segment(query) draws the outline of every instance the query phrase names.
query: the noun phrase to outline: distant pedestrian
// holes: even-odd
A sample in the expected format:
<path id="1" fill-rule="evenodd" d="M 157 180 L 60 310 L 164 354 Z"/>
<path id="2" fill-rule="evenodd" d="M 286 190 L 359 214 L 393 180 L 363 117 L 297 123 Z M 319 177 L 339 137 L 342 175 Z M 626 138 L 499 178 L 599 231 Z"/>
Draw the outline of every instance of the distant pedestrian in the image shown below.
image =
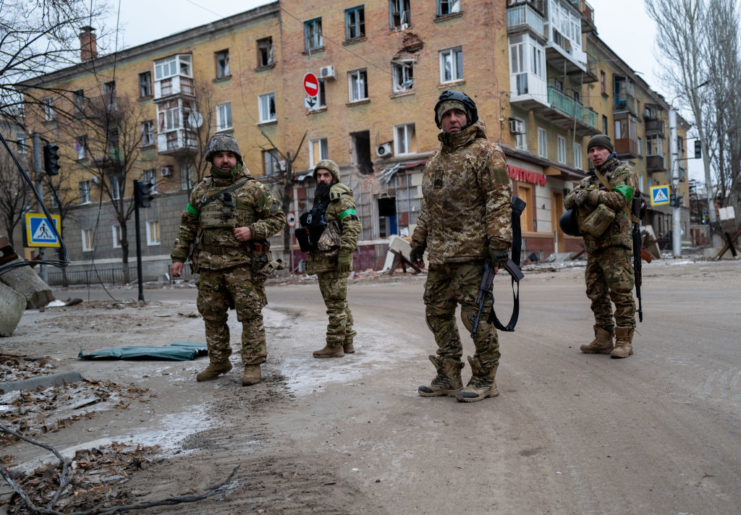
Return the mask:
<path id="1" fill-rule="evenodd" d="M 424 295 L 427 325 L 433 333 L 437 344 L 437 356 L 429 356 L 438 373 L 429 386 L 419 386 L 418 393 L 424 397 L 454 395 L 459 401 L 472 402 L 498 395 L 495 377 L 500 357 L 498 338 L 495 326 L 482 316 L 474 338 L 475 354 L 467 359 L 472 369 L 472 377 L 464 389 L 461 381 L 462 347 L 455 318 L 456 307 L 460 303 L 462 322 L 469 332 L 473 329 L 472 321 L 477 311 L 476 301 L 486 258 L 490 258 L 493 268 L 505 267 L 511 243 L 511 188 L 503 151 L 498 145 L 487 140 L 484 123 L 479 120 L 475 103 L 466 94 L 456 91 L 443 91 L 434 108 L 436 125 L 443 130 L 437 135 L 442 147 L 430 159 L 425 168 L 422 181 L 423 204 L 412 239 L 411 261 L 421 266 L 425 248 L 428 253 L 429 268 Z M 491 312 L 493 301 L 489 297 L 485 303 L 485 312 Z"/>
<path id="2" fill-rule="evenodd" d="M 196 376 L 197 381 L 212 380 L 232 369 L 230 361 L 231 349 L 229 328 L 227 324 L 229 307 L 236 310 L 238 320 L 243 323 L 241 355 L 244 368 L 241 382 L 245 386 L 255 384 L 261 380 L 260 365 L 265 362 L 267 354 L 262 309 L 267 303 L 264 288 L 265 277 L 272 271 L 268 239 L 280 231 L 285 223 L 285 217 L 277 201 L 263 184 L 255 180 L 244 165 L 236 140 L 230 135 L 218 134 L 209 140 L 205 159 L 211 163 L 211 175 L 204 178 L 192 191 L 189 202 L 182 216 L 180 229 L 171 255 L 173 262 L 171 269 L 173 277 L 180 277 L 185 260 L 192 254 L 199 273 L 197 307 L 204 320 L 210 365 Z"/>
<path id="3" fill-rule="evenodd" d="M 594 340 L 580 347 L 581 352 L 607 354 L 614 358 L 626 358 L 633 354 L 632 342 L 635 325 L 635 303 L 633 295 L 634 280 L 631 207 L 633 198 L 637 191 L 637 178 L 632 166 L 618 159 L 608 136 L 600 134 L 592 137 L 588 143 L 588 156 L 594 167 L 575 189 L 566 196 L 564 203 L 566 209 L 576 209 L 578 224 L 583 235 L 587 259 L 585 275 L 587 296 L 591 301 L 591 309 L 594 315 Z M 614 316 L 611 301 L 615 306 Z"/>

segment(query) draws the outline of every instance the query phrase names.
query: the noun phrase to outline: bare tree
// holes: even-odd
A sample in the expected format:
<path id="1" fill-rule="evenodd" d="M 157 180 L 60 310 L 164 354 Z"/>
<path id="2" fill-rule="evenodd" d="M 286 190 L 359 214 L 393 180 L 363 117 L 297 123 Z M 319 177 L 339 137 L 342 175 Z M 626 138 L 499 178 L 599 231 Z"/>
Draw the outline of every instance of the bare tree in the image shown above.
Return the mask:
<path id="1" fill-rule="evenodd" d="M 15 229 L 22 220 L 25 214 L 29 208 L 33 198 L 33 194 L 28 185 L 19 172 L 13 160 L 3 147 L 0 147 L 0 189 L 0 216 L 2 219 L 2 223 L 7 231 L 7 236 L 11 246 L 14 245 L 13 237 Z"/>
<path id="2" fill-rule="evenodd" d="M 709 220 L 712 225 L 717 219 L 714 207 L 707 130 L 705 120 L 710 94 L 702 88 L 708 82 L 707 56 L 708 36 L 705 23 L 706 15 L 705 0 L 644 0 L 649 16 L 657 23 L 657 44 L 662 56 L 661 61 L 664 67 L 664 80 L 673 90 L 680 102 L 687 106 L 692 113 L 701 143 L 709 207 Z"/>
<path id="3" fill-rule="evenodd" d="M 69 181 L 64 181 L 60 175 L 52 176 L 47 174 L 43 174 L 39 182 L 43 185 L 43 189 L 45 196 L 45 203 L 48 207 L 49 212 L 59 215 L 60 221 L 59 235 L 64 241 L 64 234 L 67 223 L 73 218 L 74 209 L 78 206 L 80 202 L 79 191 L 75 190 L 69 185 Z M 67 267 L 60 267 L 62 275 L 62 286 L 68 287 L 69 283 L 67 271 Z M 64 259 L 63 251 L 60 247 L 58 250 L 60 260 Z"/>
<path id="4" fill-rule="evenodd" d="M 21 83 L 28 79 L 74 63 L 79 51 L 79 46 L 76 42 L 81 27 L 87 25 L 102 14 L 103 4 L 96 2 L 97 7 L 91 10 L 92 3 L 82 0 L 0 0 L 0 113 L 9 116 L 16 116 L 22 109 L 24 101 Z M 25 103 L 42 101 L 43 89 L 26 96 Z"/>

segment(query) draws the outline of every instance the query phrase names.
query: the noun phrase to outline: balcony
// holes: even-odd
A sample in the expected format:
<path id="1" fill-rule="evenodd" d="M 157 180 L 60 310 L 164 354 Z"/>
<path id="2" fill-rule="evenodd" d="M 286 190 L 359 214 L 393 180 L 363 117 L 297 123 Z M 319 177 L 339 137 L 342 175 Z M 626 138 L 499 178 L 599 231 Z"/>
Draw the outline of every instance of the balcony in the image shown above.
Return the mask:
<path id="1" fill-rule="evenodd" d="M 548 97 L 549 107 L 537 109 L 539 115 L 547 119 L 552 123 L 565 130 L 574 130 L 577 137 L 589 136 L 601 133 L 599 126 L 597 113 L 590 109 L 586 109 L 582 104 L 576 101 L 557 90 L 553 86 L 548 86 Z"/>
<path id="2" fill-rule="evenodd" d="M 651 120 L 650 119 L 645 121 L 645 131 L 647 136 L 652 135 L 664 136 L 664 121 L 655 119 Z"/>
<path id="3" fill-rule="evenodd" d="M 637 138 L 627 138 L 615 139 L 615 144 L 614 149 L 617 154 L 619 158 L 634 158 L 638 156 L 638 147 Z"/>
<path id="4" fill-rule="evenodd" d="M 544 23 L 543 16 L 539 13 L 528 4 L 523 4 L 518 6 L 507 8 L 507 29 L 508 33 L 516 33 L 525 31 L 529 31 L 541 40 L 545 40 Z"/>
<path id="5" fill-rule="evenodd" d="M 180 96 L 195 97 L 196 95 L 194 79 L 187 77 L 177 75 L 159 81 L 155 81 L 154 94 L 154 100 L 159 101 L 168 99 L 174 96 Z"/>
<path id="6" fill-rule="evenodd" d="M 523 109 L 528 110 L 549 107 L 547 100 L 547 84 L 544 79 L 533 73 L 510 74 L 510 103 Z"/>
<path id="7" fill-rule="evenodd" d="M 584 1 L 584 6 L 582 10 L 581 27 L 582 32 L 590 32 L 594 31 L 596 34 L 596 26 L 594 18 L 594 10 L 592 6 L 588 3 Z"/>
<path id="8" fill-rule="evenodd" d="M 658 155 L 649 155 L 646 159 L 646 168 L 648 173 L 662 172 L 666 171 L 665 162 L 664 156 Z"/>
<path id="9" fill-rule="evenodd" d="M 198 140 L 195 132 L 187 129 L 176 129 L 165 132 L 161 132 L 157 134 L 157 139 L 158 153 L 173 156 L 187 156 L 198 152 Z"/>

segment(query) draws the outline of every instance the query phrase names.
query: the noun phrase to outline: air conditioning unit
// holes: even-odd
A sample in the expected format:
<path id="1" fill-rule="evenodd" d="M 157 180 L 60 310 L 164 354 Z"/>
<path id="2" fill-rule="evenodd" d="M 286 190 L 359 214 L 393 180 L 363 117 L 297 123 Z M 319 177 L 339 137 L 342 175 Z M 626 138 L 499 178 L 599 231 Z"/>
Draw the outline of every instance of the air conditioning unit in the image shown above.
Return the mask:
<path id="1" fill-rule="evenodd" d="M 161 167 L 161 176 L 163 177 L 167 177 L 172 176 L 173 172 L 173 168 L 171 166 Z"/>
<path id="2" fill-rule="evenodd" d="M 509 120 L 510 128 L 510 132 L 513 134 L 525 134 L 525 123 L 521 120 L 512 118 Z"/>
<path id="3" fill-rule="evenodd" d="M 392 155 L 392 146 L 390 142 L 386 142 L 377 146 L 376 151 L 377 156 L 380 157 L 387 157 L 391 155 Z"/>
<path id="4" fill-rule="evenodd" d="M 97 176 L 92 176 L 91 179 L 92 184 L 96 184 L 96 185 L 100 183 L 100 178 Z"/>
<path id="5" fill-rule="evenodd" d="M 334 79 L 336 75 L 335 73 L 335 69 L 333 65 L 327 65 L 329 66 L 324 66 L 320 68 L 319 78 L 322 79 Z"/>

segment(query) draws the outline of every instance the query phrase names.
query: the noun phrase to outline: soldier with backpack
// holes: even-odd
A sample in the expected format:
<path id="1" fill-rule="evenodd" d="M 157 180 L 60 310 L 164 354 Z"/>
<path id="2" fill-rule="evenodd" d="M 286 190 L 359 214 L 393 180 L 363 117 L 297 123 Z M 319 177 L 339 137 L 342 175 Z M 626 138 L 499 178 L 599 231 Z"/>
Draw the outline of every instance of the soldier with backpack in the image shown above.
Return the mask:
<path id="1" fill-rule="evenodd" d="M 500 146 L 487 140 L 484 123 L 478 118 L 476 105 L 470 97 L 458 91 L 443 91 L 434 108 L 435 121 L 441 131 L 438 137 L 442 147 L 427 161 L 422 180 L 423 205 L 412 239 L 411 261 L 421 266 L 425 249 L 428 254 L 429 267 L 424 296 L 427 323 L 436 340 L 437 354 L 429 357 L 436 369 L 437 374 L 430 384 L 418 387 L 419 396 L 454 396 L 461 402 L 473 402 L 498 395 L 495 378 L 500 356 L 498 337 L 494 324 L 482 316 L 474 336 L 475 354 L 467 359 L 472 369 L 472 377 L 464 389 L 461 377 L 462 346 L 455 319 L 456 305 L 461 304 L 461 317 L 465 327 L 471 332 L 478 308 L 476 301 L 487 257 L 495 269 L 502 268 L 507 264 L 512 241 L 511 220 L 511 188 L 504 155 Z M 485 302 L 486 313 L 491 311 L 492 301 L 489 295 Z"/>

